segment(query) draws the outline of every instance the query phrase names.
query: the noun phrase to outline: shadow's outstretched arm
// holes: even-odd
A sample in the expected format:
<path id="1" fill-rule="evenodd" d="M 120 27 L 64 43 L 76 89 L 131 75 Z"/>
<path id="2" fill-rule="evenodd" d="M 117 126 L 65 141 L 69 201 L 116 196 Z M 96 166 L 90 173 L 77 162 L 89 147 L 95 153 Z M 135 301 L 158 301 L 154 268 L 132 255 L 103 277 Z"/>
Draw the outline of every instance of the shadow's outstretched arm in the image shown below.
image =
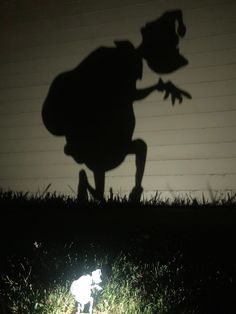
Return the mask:
<path id="1" fill-rule="evenodd" d="M 155 90 L 162 92 L 165 92 L 164 99 L 167 99 L 170 95 L 171 97 L 172 105 L 174 105 L 177 98 L 178 101 L 179 99 L 179 103 L 181 103 L 183 99 L 183 97 L 190 99 L 192 98 L 190 94 L 187 92 L 178 88 L 174 84 L 169 81 L 165 83 L 163 82 L 161 78 L 160 78 L 157 84 L 154 85 L 146 88 L 141 89 L 137 89 L 134 96 L 134 100 L 140 100 L 144 99 Z"/>
<path id="2" fill-rule="evenodd" d="M 152 86 L 145 88 L 141 89 L 137 89 L 135 92 L 134 99 L 134 101 L 138 100 L 142 100 L 144 99 L 150 94 L 154 91 L 156 91 L 158 88 L 158 84 L 160 83 L 156 84 Z"/>

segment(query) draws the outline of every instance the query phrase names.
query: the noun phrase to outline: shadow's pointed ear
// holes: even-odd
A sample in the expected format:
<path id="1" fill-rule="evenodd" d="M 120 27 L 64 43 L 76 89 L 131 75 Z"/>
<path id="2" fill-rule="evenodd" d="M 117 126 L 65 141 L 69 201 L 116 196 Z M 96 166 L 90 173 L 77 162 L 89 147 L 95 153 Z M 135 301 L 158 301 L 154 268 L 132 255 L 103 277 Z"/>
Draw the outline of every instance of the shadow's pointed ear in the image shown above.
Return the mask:
<path id="1" fill-rule="evenodd" d="M 186 33 L 186 26 L 183 24 L 179 24 L 178 28 L 177 29 L 177 33 L 178 33 L 180 37 L 184 37 Z"/>
<path id="2" fill-rule="evenodd" d="M 184 23 L 183 22 L 183 15 L 181 10 L 175 10 L 177 11 L 172 11 L 172 13 L 174 16 L 174 21 L 175 19 L 178 23 L 177 32 L 180 37 L 184 37 L 186 33 L 186 27 Z"/>

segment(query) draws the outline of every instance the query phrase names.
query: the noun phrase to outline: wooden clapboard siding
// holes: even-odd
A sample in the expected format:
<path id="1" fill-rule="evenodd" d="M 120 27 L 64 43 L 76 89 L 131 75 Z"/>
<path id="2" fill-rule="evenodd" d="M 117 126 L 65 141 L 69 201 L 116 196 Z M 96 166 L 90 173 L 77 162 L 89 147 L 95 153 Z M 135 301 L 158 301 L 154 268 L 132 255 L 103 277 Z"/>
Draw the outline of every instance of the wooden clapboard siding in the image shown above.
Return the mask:
<path id="1" fill-rule="evenodd" d="M 186 176 L 195 175 L 225 175 L 236 174 L 236 170 L 232 174 L 232 167 L 234 166 L 236 158 L 229 158 L 226 164 L 223 159 L 217 159 L 205 160 L 201 159 L 197 160 L 181 160 L 149 161 L 149 162 L 146 168 L 146 177 L 165 176 L 171 176 L 176 175 L 181 176 L 188 175 Z M 60 178 L 62 177 L 73 178 L 77 176 L 78 166 L 73 163 L 66 164 L 66 167 L 61 168 L 61 164 L 55 162 L 48 167 L 40 168 L 35 165 L 29 164 L 20 166 L 16 165 L 5 166 L 1 173 L 2 179 L 40 178 L 41 176 L 45 177 Z M 131 162 L 127 162 L 119 169 L 117 171 L 113 170 L 107 173 L 108 178 L 132 177 L 135 169 Z"/>
<path id="2" fill-rule="evenodd" d="M 183 144 L 191 144 L 208 143 L 231 142 L 231 143 L 236 141 L 236 127 L 234 126 L 225 127 L 199 128 L 189 128 L 187 133 L 186 129 L 166 130 L 149 131 L 145 131 L 135 132 L 135 137 L 140 138 L 144 136 L 147 138 L 149 146 L 155 146 L 158 139 L 158 145 L 171 145 L 180 143 Z M 26 145 L 32 148 L 33 143 L 37 145 L 46 147 L 51 141 L 44 130 L 41 135 L 38 131 L 38 128 L 27 127 L 25 128 L 19 128 L 17 132 L 14 129 L 8 128 L 9 132 L 7 137 L 6 133 L 1 134 L 3 149 L 2 147 L 2 152 L 6 151 L 6 146 L 10 149 L 22 149 L 22 147 Z M 64 143 L 59 139 L 55 139 L 55 143 Z M 5 135 L 7 139 L 3 139 Z M 41 130 L 41 126 L 39 129 Z"/>
<path id="3" fill-rule="evenodd" d="M 214 193 L 221 193 L 222 191 L 235 192 L 235 184 L 236 175 L 230 174 L 232 175 L 224 175 L 185 175 L 146 177 L 144 179 L 145 193 L 150 191 L 152 196 L 156 191 L 162 192 L 164 196 L 168 192 L 174 191 L 176 195 L 184 193 L 190 193 L 194 192 L 201 195 L 202 191 L 207 192 L 211 191 Z M 39 191 L 41 193 L 51 183 L 50 190 L 55 191 L 58 193 L 64 192 L 72 194 L 77 191 L 78 175 L 73 178 L 67 177 L 48 177 L 44 178 L 40 177 L 31 178 L 11 179 L 5 180 L 1 178 L 1 185 L 4 185 L 12 190 L 19 190 L 35 192 Z M 130 191 L 134 184 L 133 177 L 131 176 L 127 177 L 106 177 L 107 194 L 109 188 L 112 187 L 114 192 L 124 195 L 125 193 Z"/>
<path id="4" fill-rule="evenodd" d="M 230 64 L 206 66 L 198 67 L 190 67 L 190 66 L 183 71 L 177 71 L 171 75 L 171 79 L 176 81 L 180 84 L 186 82 L 186 77 L 189 77 L 188 82 L 192 83 L 202 81 L 209 82 L 213 81 L 222 80 L 235 79 L 236 63 L 230 63 Z M 20 88 L 27 87 L 31 87 L 37 85 L 37 84 L 44 85 L 50 84 L 52 79 L 53 74 L 48 72 L 39 72 L 33 73 L 27 73 L 8 75 L 3 76 L 3 73 L 1 76 L 0 86 L 0 90 L 5 89 Z M 147 71 L 145 85 L 157 79 L 155 73 Z M 236 34 L 235 36 L 235 42 L 236 40 Z M 138 84 L 142 84 L 139 81 Z M 232 50 L 235 51 L 235 49 Z"/>
<path id="5" fill-rule="evenodd" d="M 217 143 L 208 143 L 186 144 L 167 144 L 163 145 L 149 146 L 148 153 L 148 160 L 152 160 L 187 159 L 206 159 L 223 158 L 228 159 L 236 156 L 236 142 L 219 142 Z M 40 160 L 43 153 L 44 159 L 48 158 L 49 163 L 60 162 L 61 158 L 62 151 L 63 141 L 55 143 L 55 139 L 50 147 L 46 145 L 43 147 L 38 146 L 32 147 L 29 145 L 23 149 L 20 147 L 12 147 L 11 151 L 4 150 L 4 152 L 1 152 L 1 158 L 8 160 L 14 160 L 14 155 L 16 158 L 15 162 L 17 165 L 25 158 L 33 164 L 37 155 Z M 66 163 L 68 163 L 69 157 L 64 156 L 63 161 L 66 160 Z M 126 160 L 131 160 L 128 156 Z"/>
<path id="6" fill-rule="evenodd" d="M 62 150 L 66 140 L 50 135 L 41 122 L 41 108 L 52 79 L 59 73 L 73 68 L 94 49 L 102 45 L 113 46 L 114 39 L 130 39 L 136 46 L 141 42 L 140 27 L 159 16 L 166 10 L 182 7 L 187 28 L 186 37 L 180 42 L 180 49 L 189 60 L 189 66 L 163 78 L 190 92 L 193 98 L 173 107 L 169 101 L 163 101 L 163 95 L 154 93 L 144 100 L 134 104 L 136 123 L 134 138 L 143 138 L 148 144 L 147 164 L 143 183 L 146 195 L 153 195 L 157 191 L 181 193 L 199 193 L 211 191 L 236 191 L 236 21 L 236 1 L 212 0 L 158 0 L 109 0 L 93 0 L 35 1 L 25 0 L 18 2 L 12 0 L 4 2 L 0 14 L 0 35 L 1 39 L 0 66 L 0 187 L 18 190 L 41 191 L 51 182 L 51 191 L 70 193 L 77 188 L 78 173 L 82 166 L 76 165 L 72 158 L 65 156 Z M 120 167 L 107 173 L 106 190 L 112 187 L 115 192 L 127 193 L 133 187 L 135 168 L 134 157 L 128 156 Z M 144 63 L 143 81 L 136 83 L 140 88 L 157 82 L 158 78 Z M 92 173 L 87 168 L 89 179 L 93 182 Z"/>
<path id="7" fill-rule="evenodd" d="M 160 129 L 177 129 L 180 127 L 188 129 L 189 128 L 198 128 L 215 127 L 230 126 L 234 125 L 236 117 L 236 109 L 232 109 L 226 110 L 222 109 L 222 110 L 211 112 L 188 113 L 165 114 L 160 115 L 153 113 L 153 116 L 146 117 L 146 116 L 143 117 L 139 116 L 136 121 L 136 130 L 140 132 L 141 131 L 154 131 Z M 22 113 L 14 115 L 2 115 L 0 121 L 2 127 L 10 127 L 13 125 L 16 127 L 21 126 L 42 125 L 41 119 L 40 112 L 34 112 L 32 113 Z"/>

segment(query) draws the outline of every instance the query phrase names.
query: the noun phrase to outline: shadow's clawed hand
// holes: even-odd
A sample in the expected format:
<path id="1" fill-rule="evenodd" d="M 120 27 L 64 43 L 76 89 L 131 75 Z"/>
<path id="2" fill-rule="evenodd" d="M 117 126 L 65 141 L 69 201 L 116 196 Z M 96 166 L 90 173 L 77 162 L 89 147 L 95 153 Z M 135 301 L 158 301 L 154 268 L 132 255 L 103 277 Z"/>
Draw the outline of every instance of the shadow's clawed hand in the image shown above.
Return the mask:
<path id="1" fill-rule="evenodd" d="M 164 99 L 167 99 L 170 95 L 171 97 L 171 101 L 173 106 L 174 105 L 176 100 L 180 101 L 178 102 L 181 103 L 182 103 L 183 99 L 183 97 L 190 99 L 192 98 L 190 94 L 189 93 L 185 91 L 180 89 L 174 85 L 174 84 L 169 81 L 167 83 L 163 83 L 163 91 L 165 92 Z"/>

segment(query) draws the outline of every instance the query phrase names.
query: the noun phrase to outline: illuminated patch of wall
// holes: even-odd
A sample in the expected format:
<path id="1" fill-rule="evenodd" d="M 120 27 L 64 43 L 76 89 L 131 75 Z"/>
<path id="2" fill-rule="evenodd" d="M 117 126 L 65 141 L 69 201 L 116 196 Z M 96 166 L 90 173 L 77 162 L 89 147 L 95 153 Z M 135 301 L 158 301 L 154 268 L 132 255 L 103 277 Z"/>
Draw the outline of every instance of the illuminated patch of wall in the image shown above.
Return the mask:
<path id="1" fill-rule="evenodd" d="M 1 40 L 0 65 L 0 186 L 14 190 L 41 191 L 51 182 L 51 190 L 70 194 L 72 189 L 77 190 L 78 174 L 81 167 L 63 153 L 64 139 L 55 137 L 48 133 L 41 121 L 41 108 L 52 79 L 59 73 L 75 67 L 90 52 L 101 45 L 112 46 L 115 39 L 129 39 L 137 46 L 141 41 L 140 28 L 148 21 L 155 19 L 168 9 L 182 8 L 187 29 L 187 33 L 180 45 L 180 49 L 189 61 L 189 66 L 169 76 L 163 76 L 164 80 L 170 80 L 178 86 L 190 92 L 193 98 L 173 107 L 170 101 L 163 101 L 161 94 L 154 93 L 144 100 L 134 104 L 136 116 L 136 127 L 134 138 L 142 138 L 148 143 L 148 155 L 143 185 L 147 193 L 158 191 L 167 191 L 200 193 L 209 189 L 223 191 L 236 190 L 236 16 L 236 5 L 234 1 L 193 0 L 171 1 L 126 0 L 128 1 L 108 0 L 92 1 L 50 1 L 50 3 L 39 1 L 7 1 L 0 14 L 0 36 Z M 128 156 L 120 167 L 107 173 L 106 188 L 125 193 L 133 187 L 135 168 L 133 157 Z M 157 77 L 144 64 L 144 78 L 137 86 L 146 86 L 157 82 Z M 93 182 L 91 171 L 88 178 Z"/>

